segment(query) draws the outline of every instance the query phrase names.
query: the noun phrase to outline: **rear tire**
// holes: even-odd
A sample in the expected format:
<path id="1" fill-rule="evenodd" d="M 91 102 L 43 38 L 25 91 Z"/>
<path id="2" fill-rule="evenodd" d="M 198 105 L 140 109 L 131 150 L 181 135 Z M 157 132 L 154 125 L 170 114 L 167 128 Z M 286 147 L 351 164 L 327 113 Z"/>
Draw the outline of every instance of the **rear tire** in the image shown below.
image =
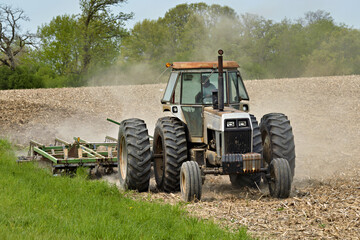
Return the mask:
<path id="1" fill-rule="evenodd" d="M 287 160 L 282 158 L 276 158 L 271 161 L 269 168 L 270 172 L 270 178 L 268 179 L 270 194 L 272 197 L 279 198 L 288 198 L 290 194 L 292 181 L 291 170 L 289 164 Z"/>
<path id="2" fill-rule="evenodd" d="M 130 189 L 139 191 L 140 192 L 147 191 L 149 187 L 150 174 L 151 168 L 151 156 L 150 145 L 147 127 L 144 121 L 139 119 L 134 118 L 122 121 L 119 128 L 118 143 L 118 154 L 117 154 L 120 185 L 124 190 Z"/>
<path id="3" fill-rule="evenodd" d="M 201 172 L 199 168 L 198 163 L 194 161 L 187 161 L 182 164 L 180 176 L 180 186 L 182 199 L 187 202 L 193 201 L 196 200 L 201 200 L 202 189 L 202 185 Z"/>
<path id="4" fill-rule="evenodd" d="M 230 180 L 233 187 L 239 188 L 244 187 L 250 187 L 255 188 L 259 185 L 261 181 L 262 175 L 261 173 L 255 173 L 253 174 L 233 174 L 229 175 Z M 262 145 L 260 129 L 257 121 L 255 116 L 251 114 L 250 115 L 253 128 L 253 152 L 262 154 Z"/>
<path id="5" fill-rule="evenodd" d="M 154 168 L 155 178 L 158 189 L 167 192 L 174 192 L 180 190 L 180 170 L 182 163 L 187 160 L 187 143 L 185 129 L 182 122 L 178 118 L 172 117 L 163 117 L 158 120 L 155 128 L 153 145 L 154 159 Z"/>
<path id="6" fill-rule="evenodd" d="M 294 137 L 292 132 L 292 128 L 288 119 L 286 115 L 279 113 L 270 113 L 263 116 L 261 120 L 260 127 L 262 141 L 263 147 L 263 156 L 266 163 L 270 164 L 271 161 L 276 158 L 283 158 L 287 160 L 291 169 L 292 177 L 294 176 L 295 164 L 295 150 Z"/>

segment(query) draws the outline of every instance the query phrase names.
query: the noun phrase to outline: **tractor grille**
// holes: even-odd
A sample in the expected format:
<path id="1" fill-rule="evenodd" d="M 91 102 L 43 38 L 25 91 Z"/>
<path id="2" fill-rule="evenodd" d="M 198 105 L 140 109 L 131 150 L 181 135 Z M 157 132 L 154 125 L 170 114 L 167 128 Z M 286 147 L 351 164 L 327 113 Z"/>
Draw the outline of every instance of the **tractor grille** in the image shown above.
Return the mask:
<path id="1" fill-rule="evenodd" d="M 250 128 L 248 128 L 243 130 L 237 131 L 225 131 L 224 133 L 225 147 L 225 154 L 232 154 L 237 153 L 242 154 L 251 152 L 251 144 L 252 132 Z"/>

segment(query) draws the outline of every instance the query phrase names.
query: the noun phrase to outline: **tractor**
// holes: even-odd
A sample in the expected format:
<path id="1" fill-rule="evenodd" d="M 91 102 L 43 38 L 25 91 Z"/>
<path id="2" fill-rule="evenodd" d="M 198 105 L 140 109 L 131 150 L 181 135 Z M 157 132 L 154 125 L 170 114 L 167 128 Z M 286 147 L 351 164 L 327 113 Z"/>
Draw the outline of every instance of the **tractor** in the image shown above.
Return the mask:
<path id="1" fill-rule="evenodd" d="M 120 124 L 118 136 L 117 154 L 120 184 L 122 188 L 148 192 L 152 166 L 157 187 L 160 191 L 169 192 L 181 191 L 183 201 L 201 200 L 203 183 L 207 174 L 222 175 L 229 175 L 230 181 L 233 186 L 240 187 L 244 186 L 255 187 L 259 185 L 261 181 L 268 183 L 271 196 L 277 198 L 289 198 L 295 167 L 295 151 L 294 138 L 288 117 L 281 113 L 270 113 L 263 116 L 259 125 L 254 115 L 249 113 L 249 97 L 242 78 L 238 69 L 239 65 L 234 61 L 223 61 L 223 51 L 219 50 L 218 61 L 208 62 L 175 62 L 166 66 L 172 70 L 161 102 L 164 112 L 168 112 L 167 116 L 159 118 L 156 124 L 153 138 L 151 142 L 146 124 L 143 120 L 135 118 L 123 120 Z"/>

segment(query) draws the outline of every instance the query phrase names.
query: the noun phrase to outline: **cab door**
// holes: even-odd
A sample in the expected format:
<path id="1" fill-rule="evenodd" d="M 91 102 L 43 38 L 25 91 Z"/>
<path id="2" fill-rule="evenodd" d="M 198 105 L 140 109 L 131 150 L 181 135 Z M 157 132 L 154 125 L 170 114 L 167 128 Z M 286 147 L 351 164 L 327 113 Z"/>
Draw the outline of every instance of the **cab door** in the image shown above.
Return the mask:
<path id="1" fill-rule="evenodd" d="M 181 107 L 182 113 L 185 119 L 189 132 L 189 136 L 192 142 L 202 142 L 203 134 L 203 108 L 202 104 L 198 100 L 198 96 L 202 94 L 201 85 L 201 72 L 193 72 L 189 73 L 185 72 L 186 73 L 182 73 L 181 90 Z"/>

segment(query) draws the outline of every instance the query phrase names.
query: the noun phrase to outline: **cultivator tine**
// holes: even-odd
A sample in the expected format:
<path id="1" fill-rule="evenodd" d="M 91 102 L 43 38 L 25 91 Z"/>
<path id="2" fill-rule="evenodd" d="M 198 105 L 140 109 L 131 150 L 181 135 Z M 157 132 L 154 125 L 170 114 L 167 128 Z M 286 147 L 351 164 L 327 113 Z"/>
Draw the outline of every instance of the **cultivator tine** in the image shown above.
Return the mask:
<path id="1" fill-rule="evenodd" d="M 90 142 L 79 137 L 75 137 L 73 138 L 76 142 L 81 143 L 87 143 Z"/>
<path id="2" fill-rule="evenodd" d="M 105 142 L 117 142 L 117 139 L 110 136 L 106 136 L 105 138 Z"/>
<path id="3" fill-rule="evenodd" d="M 67 160 L 68 158 L 68 150 L 69 149 L 65 148 L 65 146 L 63 146 L 64 160 Z"/>
<path id="4" fill-rule="evenodd" d="M 30 140 L 30 145 L 41 147 L 44 146 L 44 145 L 33 140 Z"/>
<path id="5" fill-rule="evenodd" d="M 78 149 L 83 149 L 94 154 L 96 156 L 100 158 L 104 159 L 106 158 L 102 155 L 91 149 L 84 146 L 80 146 L 82 147 Z"/>
<path id="6" fill-rule="evenodd" d="M 49 160 L 56 164 L 58 160 L 58 159 L 53 156 L 45 151 L 41 149 L 38 147 L 34 147 L 33 150 L 34 152 L 38 153 Z"/>
<path id="7" fill-rule="evenodd" d="M 83 152 L 87 154 L 87 155 L 91 157 L 95 157 L 95 155 L 93 155 L 93 154 L 89 152 L 84 149 L 82 149 Z"/>
<path id="8" fill-rule="evenodd" d="M 35 146 L 40 147 L 44 146 L 43 145 L 33 140 L 30 140 L 30 147 L 28 153 L 28 158 L 34 159 L 35 155 L 34 152 L 34 148 Z"/>
<path id="9" fill-rule="evenodd" d="M 71 143 L 64 141 L 66 140 L 63 140 L 59 138 L 55 138 L 55 145 L 56 147 L 57 143 L 60 143 L 64 145 L 68 145 Z"/>
<path id="10" fill-rule="evenodd" d="M 108 156 L 112 158 L 113 156 L 112 151 L 112 147 L 107 147 L 108 152 Z"/>
<path id="11" fill-rule="evenodd" d="M 83 158 L 82 149 L 83 148 L 78 148 L 78 158 L 81 158 L 79 159 Z"/>

